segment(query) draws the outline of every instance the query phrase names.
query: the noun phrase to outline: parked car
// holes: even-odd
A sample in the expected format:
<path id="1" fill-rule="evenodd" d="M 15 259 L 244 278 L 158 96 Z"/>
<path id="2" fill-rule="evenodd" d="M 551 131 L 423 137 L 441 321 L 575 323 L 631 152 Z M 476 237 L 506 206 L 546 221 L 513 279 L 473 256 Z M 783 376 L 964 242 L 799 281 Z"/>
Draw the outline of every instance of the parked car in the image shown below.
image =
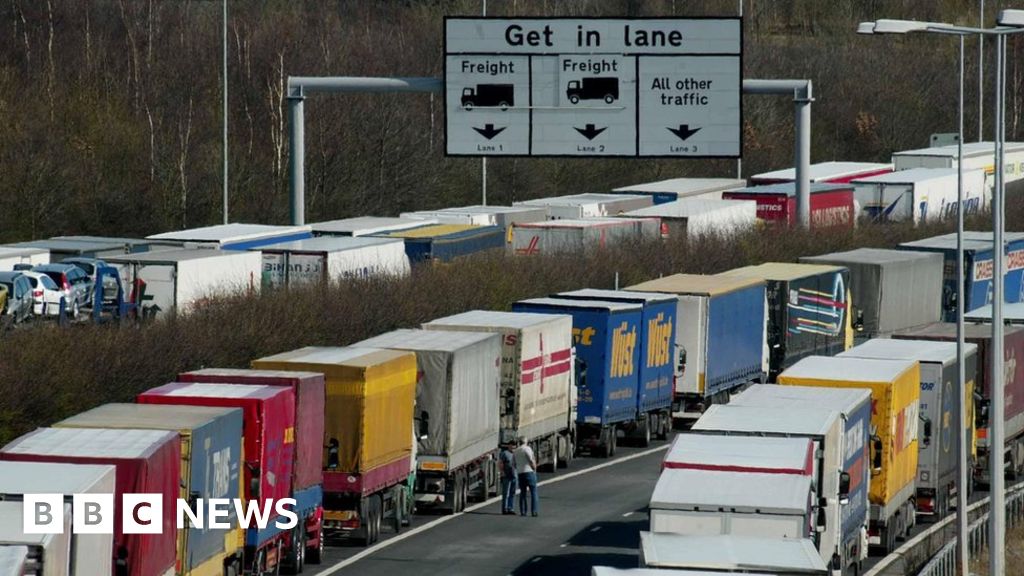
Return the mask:
<path id="1" fill-rule="evenodd" d="M 34 303 L 30 281 L 22 272 L 9 271 L 0 273 L 0 284 L 6 287 L 8 295 L 7 304 L 4 309 L 4 314 L 10 316 L 15 324 L 21 322 L 32 316 Z"/>
<path id="2" fill-rule="evenodd" d="M 80 308 L 88 304 L 91 293 L 91 289 L 89 276 L 78 266 L 71 264 L 61 263 L 57 264 L 47 264 L 34 267 L 32 271 L 44 273 L 51 278 L 63 292 L 70 315 L 76 317 Z"/>
<path id="3" fill-rule="evenodd" d="M 21 272 L 29 281 L 32 287 L 32 295 L 34 303 L 33 313 L 38 316 L 56 316 L 60 315 L 61 303 L 65 298 L 64 293 L 50 277 L 43 273 L 32 271 Z M 71 316 L 71 309 L 67 308 L 67 314 Z"/>
<path id="4" fill-rule="evenodd" d="M 90 280 L 89 299 L 91 305 L 91 303 L 97 280 L 97 268 L 110 266 L 107 262 L 101 259 L 86 257 L 71 257 L 61 261 L 62 264 L 71 264 L 80 268 L 86 273 Z M 117 294 L 117 284 L 113 279 L 109 277 L 105 279 L 103 286 L 103 298 L 107 301 L 115 299 Z"/>

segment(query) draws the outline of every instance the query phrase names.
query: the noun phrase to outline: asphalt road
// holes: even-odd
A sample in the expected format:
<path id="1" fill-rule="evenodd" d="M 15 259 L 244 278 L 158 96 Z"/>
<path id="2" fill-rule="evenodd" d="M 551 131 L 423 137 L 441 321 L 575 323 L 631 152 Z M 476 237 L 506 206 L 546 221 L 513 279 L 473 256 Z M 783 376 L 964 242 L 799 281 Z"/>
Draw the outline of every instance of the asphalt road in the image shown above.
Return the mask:
<path id="1" fill-rule="evenodd" d="M 668 442 L 657 442 L 647 449 L 620 447 L 616 457 L 610 460 L 585 458 L 574 460 L 572 468 L 553 474 L 540 473 L 540 507 L 540 517 L 501 516 L 498 502 L 478 507 L 458 516 L 418 516 L 401 535 L 382 534 L 382 541 L 370 549 L 353 546 L 328 547 L 327 563 L 313 571 L 309 566 L 304 573 L 371 576 L 375 575 L 430 574 L 487 576 L 525 575 L 589 576 L 591 565 L 635 567 L 638 563 L 639 532 L 649 525 L 646 508 L 660 472 L 660 462 Z"/>

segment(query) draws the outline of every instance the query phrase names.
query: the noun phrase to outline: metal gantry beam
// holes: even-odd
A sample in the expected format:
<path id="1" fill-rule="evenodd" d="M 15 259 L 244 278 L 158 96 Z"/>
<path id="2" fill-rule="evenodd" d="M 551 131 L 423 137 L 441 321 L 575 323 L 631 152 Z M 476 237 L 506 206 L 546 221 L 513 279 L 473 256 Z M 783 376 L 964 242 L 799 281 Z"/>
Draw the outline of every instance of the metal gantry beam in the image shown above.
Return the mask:
<path id="1" fill-rule="evenodd" d="M 442 93 L 444 88 L 443 80 L 439 78 L 415 77 L 405 78 L 341 77 L 289 77 L 287 88 L 290 136 L 290 160 L 289 164 L 291 199 L 291 223 L 296 226 L 305 224 L 304 207 L 304 162 L 305 152 L 304 129 L 304 101 L 307 95 L 318 92 L 331 93 L 368 93 L 394 92 L 417 93 Z M 808 80 L 744 80 L 742 84 L 744 94 L 792 95 L 795 106 L 795 156 L 798 222 L 800 226 L 807 228 L 810 223 L 810 184 L 809 179 L 811 124 L 812 82 Z"/>

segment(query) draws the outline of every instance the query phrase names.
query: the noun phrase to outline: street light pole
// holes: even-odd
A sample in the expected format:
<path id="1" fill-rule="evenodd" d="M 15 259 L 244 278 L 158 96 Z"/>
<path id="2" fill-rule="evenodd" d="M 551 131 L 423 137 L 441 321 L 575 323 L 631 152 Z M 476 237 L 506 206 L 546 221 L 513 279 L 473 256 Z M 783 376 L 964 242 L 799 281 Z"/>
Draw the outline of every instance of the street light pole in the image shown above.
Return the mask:
<path id="1" fill-rule="evenodd" d="M 228 158 L 228 42 L 227 30 L 228 16 L 227 0 L 223 0 L 223 26 L 222 30 L 223 46 L 223 137 L 223 224 L 229 224 L 229 209 Z"/>
<path id="2" fill-rule="evenodd" d="M 958 377 L 957 381 L 960 396 L 957 409 L 959 431 L 958 438 L 957 531 L 958 538 L 957 559 L 961 574 L 969 575 L 969 550 L 967 544 L 967 536 L 969 528 L 967 511 L 968 503 L 968 446 L 967 429 L 974 429 L 965 425 L 969 417 L 973 422 L 973 416 L 966 413 L 970 391 L 967 390 L 964 357 L 965 339 L 964 330 L 964 255 L 963 246 L 964 224 L 963 155 L 964 121 L 964 35 L 959 35 L 960 56 L 959 71 L 958 151 L 958 181 L 957 194 L 958 202 L 957 219 L 956 318 L 956 346 Z"/>
<path id="3" fill-rule="evenodd" d="M 487 206 L 487 165 L 488 161 L 487 157 L 483 157 L 481 167 L 481 189 L 482 197 L 481 202 L 483 206 Z M 486 17 L 487 13 L 487 0 L 482 0 L 482 16 Z"/>
<path id="4" fill-rule="evenodd" d="M 984 44 L 985 34 L 979 32 L 978 37 L 978 142 L 983 142 L 983 120 L 984 98 L 983 87 L 984 71 Z M 984 25 L 985 0 L 979 0 L 979 27 L 983 29 Z"/>

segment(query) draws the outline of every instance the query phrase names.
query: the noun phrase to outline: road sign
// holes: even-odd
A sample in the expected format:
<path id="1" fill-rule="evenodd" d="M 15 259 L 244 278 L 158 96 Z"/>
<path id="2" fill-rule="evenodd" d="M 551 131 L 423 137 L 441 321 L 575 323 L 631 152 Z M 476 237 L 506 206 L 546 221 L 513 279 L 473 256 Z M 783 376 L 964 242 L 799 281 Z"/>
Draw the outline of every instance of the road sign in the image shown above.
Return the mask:
<path id="1" fill-rule="evenodd" d="M 445 22 L 446 153 L 457 156 L 739 157 L 742 149 L 742 61 L 742 35 L 740 18 L 679 19 L 675 18 L 646 19 L 448 18 Z"/>

